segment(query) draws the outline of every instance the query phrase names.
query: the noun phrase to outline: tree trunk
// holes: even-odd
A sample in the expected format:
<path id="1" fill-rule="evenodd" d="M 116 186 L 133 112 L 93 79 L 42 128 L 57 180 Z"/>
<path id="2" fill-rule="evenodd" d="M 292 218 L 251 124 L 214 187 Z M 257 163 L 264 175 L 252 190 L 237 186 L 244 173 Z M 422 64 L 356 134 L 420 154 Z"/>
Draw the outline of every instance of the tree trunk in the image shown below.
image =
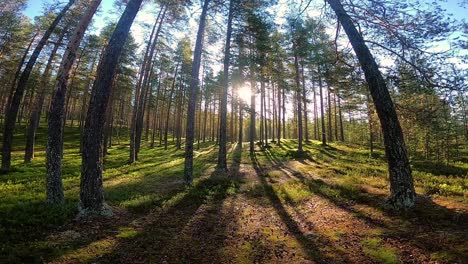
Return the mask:
<path id="1" fill-rule="evenodd" d="M 322 79 L 320 70 L 320 66 L 319 69 L 318 73 L 319 77 L 319 88 L 320 104 L 321 122 L 321 127 L 322 141 L 322 145 L 326 145 L 327 143 L 326 139 L 325 120 L 324 108 L 323 95 L 323 90 Z"/>
<path id="2" fill-rule="evenodd" d="M 328 121 L 327 120 L 328 132 L 327 130 L 328 141 L 331 142 L 333 141 L 332 122 L 332 113 L 331 96 L 331 92 L 329 84 L 327 80 L 327 101 L 328 109 L 327 113 Z"/>
<path id="3" fill-rule="evenodd" d="M 135 143 L 135 158 L 138 159 L 138 154 L 140 149 L 141 143 L 141 139 L 143 128 L 144 113 L 146 107 L 148 91 L 149 89 L 151 76 L 153 72 L 153 58 L 158 40 L 166 14 L 167 8 L 163 7 L 164 11 L 161 15 L 161 18 L 153 40 L 150 51 L 148 57 L 147 63 L 144 69 L 144 76 L 142 85 L 142 89 L 140 95 L 137 113 L 134 139 Z"/>
<path id="4" fill-rule="evenodd" d="M 175 88 L 176 79 L 178 71 L 179 66 L 179 62 L 176 66 L 174 74 L 173 79 L 172 85 L 168 100 L 167 108 L 167 112 L 165 126 L 164 140 L 165 142 L 165 150 L 167 150 L 168 146 L 168 130 L 169 124 L 170 112 L 172 101 L 172 99 Z"/>
<path id="5" fill-rule="evenodd" d="M 339 0 L 327 0 L 330 5 L 335 12 L 349 39 L 357 56 L 365 75 L 381 124 L 385 146 L 385 151 L 388 162 L 390 178 L 390 187 L 391 195 L 388 200 L 389 204 L 396 209 L 402 209 L 412 207 L 415 202 L 416 194 L 414 188 L 412 175 L 402 131 L 394 106 L 385 82 L 371 53 L 365 43 L 363 38 L 357 30 L 351 19 L 344 9 Z"/>
<path id="6" fill-rule="evenodd" d="M 232 24 L 234 9 L 234 0 L 230 0 L 229 7 L 228 21 L 225 46 L 224 67 L 223 84 L 221 98 L 220 115 L 221 113 L 220 122 L 220 131 L 219 148 L 217 168 L 218 170 L 227 171 L 227 163 L 226 159 L 227 151 L 226 147 L 227 141 L 227 103 L 229 80 L 229 72 L 230 56 L 231 40 L 232 28 Z"/>
<path id="7" fill-rule="evenodd" d="M 142 93 L 143 78 L 146 73 L 146 66 L 148 63 L 150 50 L 152 46 L 154 35 L 162 13 L 164 8 L 162 7 L 158 14 L 158 15 L 152 29 L 150 37 L 146 49 L 145 54 L 140 71 L 138 82 L 135 91 L 133 112 L 132 113 L 132 117 L 130 131 L 130 153 L 129 162 L 134 163 L 138 158 L 138 152 L 136 149 L 136 143 L 137 125 L 138 113 L 140 106 L 140 93 Z"/>
<path id="8" fill-rule="evenodd" d="M 303 152 L 303 141 L 302 112 L 301 91 L 300 80 L 300 76 L 298 58 L 296 47 L 295 43 L 293 43 L 294 47 L 293 46 L 294 52 L 294 61 L 295 71 L 296 91 L 297 113 L 298 113 L 297 117 L 298 139 L 298 152 Z"/>
<path id="9" fill-rule="evenodd" d="M 277 144 L 278 146 L 281 145 L 281 106 L 282 102 L 281 97 L 281 90 L 282 90 L 279 83 L 278 82 L 277 91 L 278 106 L 277 113 Z"/>
<path id="10" fill-rule="evenodd" d="M 23 95 L 26 88 L 29 77 L 37 59 L 50 36 L 64 15 L 74 2 L 76 0 L 70 0 L 69 2 L 60 12 L 46 31 L 35 48 L 19 79 L 19 81 L 10 103 L 9 103 L 5 118 L 3 138 L 2 155 L 2 169 L 9 170 L 11 167 L 11 151 L 15 124 L 18 112 Z"/>
<path id="11" fill-rule="evenodd" d="M 93 16 L 102 0 L 95 0 L 89 5 L 74 32 L 68 44 L 60 67 L 57 76 L 57 83 L 49 111 L 48 120 L 48 133 L 46 151 L 46 185 L 47 197 L 46 202 L 51 204 L 62 203 L 64 199 L 62 184 L 62 167 L 63 145 L 63 126 L 65 110 L 65 102 L 70 74 L 71 69 L 75 60 L 77 51 L 81 41 L 91 21 Z"/>
<path id="12" fill-rule="evenodd" d="M 42 110 L 46 94 L 50 79 L 50 73 L 52 69 L 55 56 L 62 42 L 64 36 L 67 30 L 65 28 L 60 35 L 53 48 L 51 52 L 47 63 L 40 81 L 39 92 L 35 99 L 32 110 L 30 114 L 30 118 L 27 132 L 24 163 L 30 163 L 34 156 L 34 149 L 36 132 L 40 121 L 40 117 Z"/>
<path id="13" fill-rule="evenodd" d="M 341 103 L 341 99 L 338 92 L 338 108 L 339 116 L 340 132 L 340 139 L 343 143 L 345 141 L 344 134 L 343 120 L 342 115 Z"/>
<path id="14" fill-rule="evenodd" d="M 193 180 L 193 147 L 195 131 L 195 116 L 197 100 L 197 96 L 199 91 L 199 76 L 202 52 L 203 48 L 203 43 L 204 33 L 206 22 L 206 18 L 209 4 L 211 0 L 204 0 L 203 8 L 201 13 L 194 54 L 192 66 L 192 77 L 190 82 L 189 97 L 188 107 L 187 114 L 186 137 L 185 157 L 184 170 L 184 179 L 187 185 L 191 185 Z"/>
<path id="15" fill-rule="evenodd" d="M 104 200 L 102 180 L 103 161 L 102 156 L 102 150 L 103 132 L 107 106 L 109 101 L 111 85 L 122 50 L 128 36 L 130 28 L 143 0 L 130 0 L 127 5 L 115 28 L 103 57 L 98 67 L 96 80 L 94 83 L 91 95 L 91 99 L 86 120 L 83 138 L 82 169 L 80 188 L 80 216 L 84 217 L 90 214 L 94 214 L 107 215 L 111 214 L 110 208 L 105 205 Z"/>
<path id="16" fill-rule="evenodd" d="M 309 142 L 309 135 L 308 120 L 307 101 L 307 96 L 305 83 L 304 62 L 305 61 L 301 60 L 301 64 L 302 84 L 302 98 L 304 110 L 304 131 L 305 141 L 308 142 Z"/>

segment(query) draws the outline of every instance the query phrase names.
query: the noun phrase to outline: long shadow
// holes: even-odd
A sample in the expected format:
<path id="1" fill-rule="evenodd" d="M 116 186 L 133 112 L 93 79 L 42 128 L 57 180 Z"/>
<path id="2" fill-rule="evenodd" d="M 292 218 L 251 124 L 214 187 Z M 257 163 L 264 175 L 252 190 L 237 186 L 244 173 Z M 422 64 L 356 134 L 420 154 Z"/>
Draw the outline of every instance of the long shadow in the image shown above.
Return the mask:
<path id="1" fill-rule="evenodd" d="M 388 237 L 407 240 L 414 245 L 423 249 L 440 250 L 450 250 L 450 247 L 446 245 L 441 245 L 434 240 L 420 234 L 448 232 L 459 241 L 467 241 L 468 237 L 468 231 L 464 223 L 468 222 L 468 214 L 463 212 L 459 212 L 439 205 L 426 198 L 421 198 L 414 209 L 406 212 L 395 212 L 382 207 L 385 201 L 385 195 L 374 194 L 361 191 L 363 190 L 341 185 L 328 183 L 320 179 L 312 179 L 304 175 L 298 171 L 278 163 L 277 161 L 270 159 L 269 161 L 276 166 L 288 171 L 306 186 L 315 194 L 330 201 L 338 207 L 370 225 L 385 229 Z M 410 227 L 401 227 L 388 221 L 383 221 L 376 219 L 365 213 L 352 207 L 355 202 L 369 206 L 379 210 L 387 217 L 399 219 L 409 223 Z"/>
<path id="2" fill-rule="evenodd" d="M 263 187 L 268 198 L 282 220 L 286 225 L 289 231 L 296 239 L 300 243 L 301 247 L 305 250 L 310 258 L 314 261 L 318 263 L 335 263 L 336 260 L 322 254 L 320 250 L 324 246 L 309 238 L 301 231 L 299 226 L 293 218 L 289 214 L 279 198 L 271 185 L 266 181 L 264 169 L 261 166 L 256 157 L 256 153 L 251 153 L 250 157 L 252 164 Z M 327 247 L 333 247 L 332 243 L 327 239 L 321 236 L 320 239 Z M 341 256 L 344 258 L 344 262 L 348 262 L 347 256 Z"/>
<path id="3" fill-rule="evenodd" d="M 145 217 L 147 219 L 143 227 L 138 228 L 138 234 L 132 238 L 120 240 L 112 252 L 106 254 L 101 258 L 95 259 L 101 262 L 114 262 L 125 263 L 167 261 L 171 263 L 190 263 L 210 260 L 212 262 L 219 258 L 216 250 L 224 238 L 223 231 L 223 225 L 217 225 L 217 216 L 222 208 L 224 199 L 238 187 L 238 183 L 215 171 L 209 178 L 202 179 L 184 192 L 175 196 L 162 205 L 162 209 Z M 202 254 L 205 249 L 212 252 L 206 256 Z M 200 209 L 202 205 L 206 205 L 204 209 Z M 203 239 L 204 243 L 200 243 L 199 239 Z M 211 233 L 215 228 L 216 234 Z"/>

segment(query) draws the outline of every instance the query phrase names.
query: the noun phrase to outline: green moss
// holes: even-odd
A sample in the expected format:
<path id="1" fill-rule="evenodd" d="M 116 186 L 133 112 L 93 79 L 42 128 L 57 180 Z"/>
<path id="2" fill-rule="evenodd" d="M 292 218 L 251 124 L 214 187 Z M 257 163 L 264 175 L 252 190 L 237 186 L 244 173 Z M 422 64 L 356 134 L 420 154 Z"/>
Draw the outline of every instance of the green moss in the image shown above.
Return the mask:
<path id="1" fill-rule="evenodd" d="M 380 263 L 389 264 L 399 263 L 398 259 L 394 250 L 394 249 L 381 245 L 381 239 L 379 238 L 369 238 L 364 240 L 360 243 L 362 244 L 364 253 Z"/>

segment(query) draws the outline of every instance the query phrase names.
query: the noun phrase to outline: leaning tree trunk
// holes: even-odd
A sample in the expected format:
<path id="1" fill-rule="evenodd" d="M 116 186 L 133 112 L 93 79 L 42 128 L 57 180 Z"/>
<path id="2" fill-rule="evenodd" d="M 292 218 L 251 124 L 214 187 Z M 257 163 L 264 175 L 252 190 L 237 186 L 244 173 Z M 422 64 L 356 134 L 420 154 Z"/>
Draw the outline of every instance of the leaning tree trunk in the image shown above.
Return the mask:
<path id="1" fill-rule="evenodd" d="M 114 31 L 110 39 L 104 55 L 98 67 L 96 79 L 93 85 L 83 136 L 82 169 L 80 188 L 80 216 L 84 217 L 91 214 L 106 215 L 112 214 L 109 208 L 104 201 L 102 178 L 103 162 L 103 156 L 102 149 L 104 125 L 106 117 L 107 108 L 111 92 L 111 84 L 115 74 L 120 55 L 129 33 L 130 28 L 141 6 L 142 0 L 130 0 L 118 22 Z"/>
<path id="2" fill-rule="evenodd" d="M 70 72 L 76 57 L 76 52 L 88 26 L 101 1 L 102 0 L 95 0 L 88 7 L 80 21 L 68 44 L 60 67 L 57 76 L 57 82 L 48 117 L 48 132 L 46 152 L 46 185 L 47 197 L 46 202 L 53 204 L 63 202 L 62 175 L 63 138 L 63 128 L 65 109 L 65 102 Z"/>
<path id="3" fill-rule="evenodd" d="M 203 45 L 203 40 L 207 13 L 210 0 L 204 0 L 204 2 L 199 24 L 196 42 L 192 67 L 192 77 L 190 83 L 189 95 L 189 99 L 187 113 L 186 138 L 185 158 L 184 169 L 184 179 L 187 185 L 191 185 L 193 178 L 193 147 L 195 131 L 195 115 L 197 100 L 197 95 L 199 91 L 199 75 Z"/>
<path id="4" fill-rule="evenodd" d="M 35 99 L 30 116 L 29 125 L 28 125 L 26 142 L 25 153 L 25 163 L 30 163 L 34 156 L 34 149 L 36 132 L 39 124 L 41 112 L 42 110 L 50 78 L 50 73 L 52 69 L 54 58 L 62 42 L 64 36 L 67 30 L 65 28 L 60 35 L 51 52 L 43 74 L 41 78 L 39 88 L 40 90 L 38 94 Z"/>
<path id="5" fill-rule="evenodd" d="M 358 31 L 339 0 L 326 0 L 335 12 L 349 39 L 357 56 L 363 70 L 379 117 L 384 138 L 385 151 L 388 162 L 390 178 L 390 187 L 391 195 L 387 201 L 389 205 L 396 209 L 404 209 L 414 206 L 416 195 L 411 170 L 408 158 L 402 130 L 398 118 L 397 114 L 385 82 L 379 70 L 374 58 L 366 45 L 362 36 Z"/>
<path id="6" fill-rule="evenodd" d="M 76 0 L 70 0 L 69 2 L 60 12 L 46 31 L 37 45 L 34 50 L 19 79 L 19 82 L 9 103 L 5 118 L 3 138 L 2 155 L 2 169 L 10 169 L 11 165 L 11 151 L 15 124 L 19 109 L 27 84 L 30 75 L 37 59 L 50 36 L 64 15 L 74 2 Z"/>
<path id="7" fill-rule="evenodd" d="M 227 130 L 226 132 L 227 124 L 227 99 L 228 95 L 229 75 L 230 50 L 231 46 L 232 22 L 233 18 L 234 6 L 234 0 L 230 0 L 229 9 L 227 30 L 225 48 L 224 67 L 223 84 L 223 88 L 221 96 L 221 104 L 220 109 L 221 113 L 220 122 L 220 131 L 219 148 L 217 169 L 227 171 L 227 163 L 226 158 L 227 152 L 226 148 L 227 138 Z"/>
<path id="8" fill-rule="evenodd" d="M 139 76 L 137 84 L 135 91 L 134 104 L 132 115 L 130 131 L 130 153 L 129 162 L 134 163 L 138 158 L 138 153 L 136 149 L 136 137 L 137 123 L 140 100 L 140 93 L 142 89 L 143 77 L 146 71 L 146 65 L 147 63 L 152 41 L 161 15 L 164 7 L 162 7 L 158 15 L 154 24 L 149 38 L 144 57 L 141 67 Z"/>

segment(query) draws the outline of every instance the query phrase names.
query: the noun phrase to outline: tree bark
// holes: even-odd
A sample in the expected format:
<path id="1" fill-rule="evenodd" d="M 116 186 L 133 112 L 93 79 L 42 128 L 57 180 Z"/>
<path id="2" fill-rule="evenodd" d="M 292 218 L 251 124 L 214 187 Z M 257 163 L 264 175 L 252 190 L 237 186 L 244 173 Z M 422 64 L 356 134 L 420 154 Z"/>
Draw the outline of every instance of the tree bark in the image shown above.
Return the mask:
<path id="1" fill-rule="evenodd" d="M 226 38 L 225 49 L 224 64 L 223 87 L 221 97 L 220 116 L 220 132 L 219 147 L 217 167 L 217 170 L 228 171 L 226 158 L 227 152 L 226 146 L 227 144 L 227 103 L 229 80 L 229 73 L 230 55 L 231 43 L 232 27 L 232 23 L 234 12 L 234 0 L 230 0 Z"/>
<path id="2" fill-rule="evenodd" d="M 320 66 L 319 69 L 318 73 L 319 77 L 319 90 L 320 104 L 321 122 L 321 129 L 322 141 L 322 145 L 326 145 L 327 143 L 326 138 L 325 119 L 324 109 L 323 92 L 323 87 L 321 74 L 320 70 Z"/>
<path id="3" fill-rule="evenodd" d="M 202 52 L 203 48 L 203 43 L 204 33 L 206 22 L 206 18 L 209 4 L 211 0 L 204 0 L 203 8 L 201 13 L 194 54 L 192 66 L 192 72 L 190 84 L 189 94 L 189 98 L 187 114 L 186 137 L 185 157 L 184 168 L 184 180 L 187 185 L 191 185 L 193 180 L 193 147 L 195 131 L 195 116 L 197 100 L 197 96 L 199 91 L 199 76 Z"/>
<path id="4" fill-rule="evenodd" d="M 168 132 L 170 113 L 171 108 L 173 93 L 174 93 L 176 80 L 179 66 L 179 62 L 176 66 L 173 78 L 173 80 L 170 93 L 168 98 L 167 111 L 165 126 L 164 140 L 165 144 L 164 148 L 165 148 L 166 151 L 168 147 Z"/>
<path id="5" fill-rule="evenodd" d="M 380 121 L 384 138 L 385 151 L 388 162 L 390 178 L 390 187 L 391 195 L 388 200 L 388 204 L 397 209 L 404 209 L 414 206 L 416 195 L 414 187 L 410 164 L 407 156 L 407 152 L 402 131 L 397 114 L 385 82 L 371 53 L 365 43 L 363 38 L 356 28 L 348 14 L 347 14 L 339 0 L 327 0 L 330 5 L 335 12 L 349 39 L 357 56 L 365 75 Z"/>
<path id="6" fill-rule="evenodd" d="M 83 137 L 82 170 L 80 186 L 80 216 L 84 217 L 90 214 L 109 215 L 112 211 L 105 205 L 104 200 L 102 180 L 103 161 L 102 156 L 102 146 L 104 125 L 107 107 L 109 101 L 111 85 L 122 50 L 128 36 L 130 28 L 141 6 L 142 0 L 130 0 L 118 22 L 107 47 L 104 55 L 98 67 L 96 80 L 93 85 Z"/>
<path id="7" fill-rule="evenodd" d="M 63 38 L 67 30 L 64 29 L 55 43 L 50 55 L 42 76 L 40 82 L 39 88 L 40 90 L 34 101 L 30 117 L 27 133 L 25 151 L 24 163 L 30 163 L 34 156 L 34 149 L 36 132 L 40 121 L 40 117 L 45 99 L 46 94 L 50 79 L 50 73 L 52 69 L 55 56 L 61 44 L 62 44 Z"/>
<path id="8" fill-rule="evenodd" d="M 299 65 L 298 61 L 297 48 L 295 43 L 293 43 L 294 55 L 295 76 L 296 86 L 296 93 L 297 111 L 298 115 L 297 116 L 298 140 L 298 147 L 297 151 L 299 152 L 303 152 L 303 141 L 302 112 L 301 91 L 300 78 Z"/>
<path id="9" fill-rule="evenodd" d="M 88 28 L 93 16 L 102 0 L 95 0 L 89 5 L 74 32 L 68 44 L 60 67 L 57 76 L 57 83 L 49 111 L 48 120 L 48 133 L 46 151 L 46 185 L 47 197 L 46 202 L 51 204 L 62 203 L 64 199 L 62 184 L 62 167 L 63 145 L 63 128 L 65 109 L 65 102 L 70 74 L 70 72 L 76 57 L 76 53 L 87 28 Z"/>

